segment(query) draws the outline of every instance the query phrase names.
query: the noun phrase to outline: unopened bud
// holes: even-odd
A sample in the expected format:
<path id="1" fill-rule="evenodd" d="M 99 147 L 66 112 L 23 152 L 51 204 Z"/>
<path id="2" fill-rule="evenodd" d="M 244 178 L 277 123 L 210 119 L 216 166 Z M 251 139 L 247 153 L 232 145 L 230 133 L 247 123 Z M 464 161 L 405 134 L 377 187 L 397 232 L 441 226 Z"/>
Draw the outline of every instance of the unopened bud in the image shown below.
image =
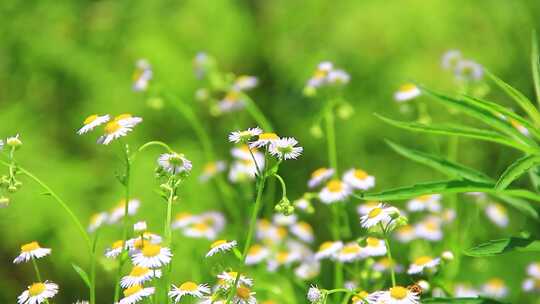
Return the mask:
<path id="1" fill-rule="evenodd" d="M 448 261 L 452 261 L 454 258 L 454 254 L 450 251 L 444 251 L 441 256 L 444 260 Z"/>
<path id="2" fill-rule="evenodd" d="M 11 147 L 15 149 L 17 149 L 21 147 L 22 146 L 22 142 L 19 138 L 19 134 L 15 135 L 17 136 L 10 137 L 6 139 L 6 145 Z"/>

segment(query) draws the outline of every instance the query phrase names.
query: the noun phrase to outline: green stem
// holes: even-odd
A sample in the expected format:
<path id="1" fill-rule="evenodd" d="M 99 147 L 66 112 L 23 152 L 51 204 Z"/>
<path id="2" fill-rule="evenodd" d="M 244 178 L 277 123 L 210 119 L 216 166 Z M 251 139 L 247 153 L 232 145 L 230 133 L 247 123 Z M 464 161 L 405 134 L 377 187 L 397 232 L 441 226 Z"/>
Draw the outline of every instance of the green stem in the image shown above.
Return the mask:
<path id="1" fill-rule="evenodd" d="M 96 254 L 97 242 L 100 229 L 98 228 L 95 233 L 94 236 L 91 254 L 90 276 L 90 280 L 91 284 L 90 289 L 90 296 L 89 294 L 91 304 L 95 304 L 96 302 L 96 295 L 95 291 L 96 289 L 96 283 L 95 277 L 96 279 Z"/>
<path id="2" fill-rule="evenodd" d="M 381 222 L 379 222 L 380 227 L 383 233 L 386 247 L 387 251 L 387 257 L 389 261 L 390 274 L 391 274 L 392 287 L 395 287 L 396 285 L 395 270 L 394 261 L 392 257 L 391 252 L 390 244 L 388 238 L 388 234 L 386 230 Z"/>
<path id="3" fill-rule="evenodd" d="M 273 130 L 271 123 L 269 121 L 263 113 L 252 99 L 246 94 L 242 94 L 242 99 L 245 100 L 246 104 L 246 108 L 248 112 L 260 127 L 266 132 L 272 132 Z"/>
<path id="4" fill-rule="evenodd" d="M 327 143 L 328 155 L 330 167 L 335 170 L 335 176 L 339 176 L 337 157 L 336 146 L 335 131 L 334 120 L 334 116 L 332 108 L 329 108 L 326 112 L 325 117 L 327 136 Z"/>
<path id="5" fill-rule="evenodd" d="M 32 260 L 31 258 L 33 266 L 36 275 L 37 281 L 41 283 L 42 282 L 41 275 L 36 261 L 33 257 Z"/>
<path id="6" fill-rule="evenodd" d="M 275 176 L 279 181 L 281 185 L 282 191 L 282 197 L 285 198 L 287 197 L 287 192 L 286 185 L 283 179 L 280 175 L 276 174 L 274 174 L 274 178 Z"/>

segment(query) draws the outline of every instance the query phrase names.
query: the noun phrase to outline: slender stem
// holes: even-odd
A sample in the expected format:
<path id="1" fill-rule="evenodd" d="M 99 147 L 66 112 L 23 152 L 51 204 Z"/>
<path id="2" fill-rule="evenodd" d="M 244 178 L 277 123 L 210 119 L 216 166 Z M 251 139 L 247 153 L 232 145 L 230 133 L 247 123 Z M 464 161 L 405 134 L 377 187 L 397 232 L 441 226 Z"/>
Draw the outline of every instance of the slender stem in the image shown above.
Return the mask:
<path id="1" fill-rule="evenodd" d="M 38 282 L 42 282 L 41 276 L 36 260 L 33 258 L 31 258 L 33 266 Z"/>
<path id="2" fill-rule="evenodd" d="M 170 146 L 163 142 L 159 141 L 150 141 L 140 146 L 137 150 L 137 152 L 140 152 L 151 146 L 160 146 L 164 148 L 169 152 L 174 152 L 170 147 Z"/>
<path id="3" fill-rule="evenodd" d="M 91 254 L 90 276 L 90 280 L 91 284 L 90 289 L 90 296 L 89 294 L 91 304 L 95 304 L 96 302 L 96 292 L 95 294 L 96 286 L 96 254 L 97 242 L 100 229 L 98 228 L 94 234 L 93 243 Z"/>
<path id="4" fill-rule="evenodd" d="M 339 176 L 337 157 L 336 147 L 335 132 L 334 120 L 334 116 L 332 108 L 329 108 L 326 112 L 325 117 L 327 136 L 327 143 L 329 163 L 331 168 L 335 169 L 335 176 Z"/>
<path id="5" fill-rule="evenodd" d="M 169 186 L 171 187 L 167 201 L 167 211 L 164 226 L 164 235 L 166 238 L 166 246 L 170 246 L 172 239 L 171 223 L 172 219 L 172 205 L 176 191 L 175 179 L 172 176 L 172 182 L 173 183 L 169 182 Z"/>
<path id="6" fill-rule="evenodd" d="M 248 144 L 248 149 L 252 159 L 255 165 L 257 173 L 260 177 L 261 174 L 261 169 L 258 164 L 252 150 L 250 146 Z"/>
<path id="7" fill-rule="evenodd" d="M 242 98 L 246 103 L 246 107 L 247 111 L 261 128 L 267 132 L 272 132 L 273 130 L 271 123 L 269 121 L 253 100 L 246 94 L 242 94 Z"/>
<path id="8" fill-rule="evenodd" d="M 392 259 L 390 244 L 388 238 L 388 234 L 386 230 L 381 222 L 379 222 L 380 227 L 383 233 L 384 238 L 387 251 L 387 257 L 389 261 L 389 265 L 391 275 L 392 287 L 395 287 L 396 285 L 395 271 L 394 262 L 393 257 Z"/>
<path id="9" fill-rule="evenodd" d="M 276 174 L 273 175 L 279 180 L 279 181 L 281 185 L 282 191 L 282 197 L 287 197 L 287 192 L 286 185 L 283 179 L 280 175 Z"/>

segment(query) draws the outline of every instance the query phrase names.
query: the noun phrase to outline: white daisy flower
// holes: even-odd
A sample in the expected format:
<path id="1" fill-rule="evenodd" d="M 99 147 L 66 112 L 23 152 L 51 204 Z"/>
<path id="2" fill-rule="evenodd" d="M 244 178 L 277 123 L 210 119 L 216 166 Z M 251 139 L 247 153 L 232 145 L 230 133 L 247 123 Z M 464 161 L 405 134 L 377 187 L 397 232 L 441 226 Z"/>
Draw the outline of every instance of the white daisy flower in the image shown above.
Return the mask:
<path id="1" fill-rule="evenodd" d="M 291 250 L 279 250 L 275 255 L 274 259 L 270 261 L 269 262 L 269 270 L 273 271 L 275 269 L 280 266 L 287 265 L 289 265 L 300 260 L 301 259 L 301 255 L 299 251 Z"/>
<path id="2" fill-rule="evenodd" d="M 467 284 L 456 284 L 454 288 L 454 296 L 457 297 L 478 297 L 480 293 L 479 291 L 473 288 Z"/>
<path id="3" fill-rule="evenodd" d="M 407 210 L 411 212 L 429 211 L 430 212 L 441 212 L 441 206 L 440 201 L 442 196 L 439 194 L 432 194 L 430 195 L 423 195 L 415 198 L 407 202 Z"/>
<path id="4" fill-rule="evenodd" d="M 460 51 L 458 50 L 449 50 L 443 54 L 442 59 L 441 66 L 442 64 L 443 69 L 448 70 L 454 70 L 457 66 L 458 62 L 462 59 L 462 55 Z"/>
<path id="5" fill-rule="evenodd" d="M 250 288 L 242 285 L 236 288 L 236 294 L 233 298 L 231 302 L 234 304 L 256 304 L 257 302 L 256 298 L 254 297 L 255 293 L 256 292 L 252 292 Z"/>
<path id="6" fill-rule="evenodd" d="M 185 296 L 190 296 L 198 298 L 201 298 L 206 295 L 210 294 L 211 291 L 207 284 L 199 284 L 189 281 L 185 282 L 178 286 L 172 285 L 168 295 L 176 303 L 180 302 L 181 298 Z"/>
<path id="7" fill-rule="evenodd" d="M 421 92 L 419 88 L 415 85 L 411 83 L 407 83 L 402 85 L 394 95 L 394 97 L 395 101 L 400 102 L 404 102 L 415 98 L 421 95 Z"/>
<path id="8" fill-rule="evenodd" d="M 227 164 L 223 161 L 216 161 L 214 162 L 210 162 L 206 164 L 203 168 L 203 173 L 200 175 L 199 179 L 202 183 L 207 181 L 218 174 L 226 170 Z"/>
<path id="9" fill-rule="evenodd" d="M 231 90 L 224 96 L 222 100 L 219 101 L 218 106 L 219 110 L 224 113 L 230 112 L 234 111 L 239 110 L 245 107 L 245 102 L 242 98 L 240 91 Z"/>
<path id="10" fill-rule="evenodd" d="M 105 252 L 105 256 L 108 258 L 115 258 L 119 256 L 122 253 L 124 241 L 122 240 L 118 240 L 113 243 L 111 247 L 106 249 Z"/>
<path id="11" fill-rule="evenodd" d="M 366 256 L 381 256 L 386 255 L 387 251 L 386 245 L 384 240 L 381 240 L 373 237 L 370 237 L 366 238 L 366 246 L 362 248 Z"/>
<path id="12" fill-rule="evenodd" d="M 160 278 L 162 273 L 160 269 L 152 269 L 138 266 L 134 266 L 129 274 L 121 278 L 120 284 L 122 288 L 127 288 L 131 287 L 135 285 L 142 285 L 146 282 L 154 278 Z"/>
<path id="13" fill-rule="evenodd" d="M 314 211 L 313 207 L 309 199 L 305 196 L 298 199 L 293 202 L 294 207 L 298 209 L 307 213 L 313 213 Z"/>
<path id="14" fill-rule="evenodd" d="M 311 260 L 303 262 L 296 268 L 295 268 L 294 272 L 297 277 L 303 280 L 310 280 L 316 277 L 320 272 L 320 267 L 321 267 L 319 262 L 314 260 Z"/>
<path id="15" fill-rule="evenodd" d="M 125 213 L 125 200 L 121 200 L 121 202 L 115 207 L 110 212 L 107 220 L 109 224 L 113 224 L 118 222 L 124 217 Z M 130 201 L 129 199 L 128 210 L 128 215 L 131 216 L 135 215 L 140 205 L 140 201 L 137 199 L 131 199 Z"/>
<path id="16" fill-rule="evenodd" d="M 221 280 L 225 283 L 227 289 L 228 288 L 236 281 L 236 277 L 238 276 L 238 272 L 230 271 L 232 272 L 223 272 L 217 275 L 217 278 Z M 246 276 L 241 274 L 239 279 L 238 281 L 239 285 L 250 286 L 254 285 L 253 284 L 253 280 L 250 278 Z"/>
<path id="17" fill-rule="evenodd" d="M 266 133 L 262 133 L 257 136 L 257 140 L 250 143 L 250 147 L 252 148 L 256 148 L 265 147 L 269 145 L 275 144 L 280 138 L 276 133 L 268 132 L 264 132 Z"/>
<path id="18" fill-rule="evenodd" d="M 365 254 L 362 248 L 356 243 L 350 243 L 348 244 L 347 244 L 341 249 L 336 253 L 334 257 L 339 261 L 342 262 L 347 263 L 356 261 L 365 257 Z"/>
<path id="19" fill-rule="evenodd" d="M 499 278 L 493 278 L 489 280 L 482 286 L 482 293 L 485 295 L 489 297 L 496 298 L 503 298 L 507 296 L 509 291 L 508 288 L 503 280 Z"/>
<path id="20" fill-rule="evenodd" d="M 299 143 L 295 138 L 291 137 L 285 137 L 274 141 L 270 144 L 269 149 L 270 154 L 276 157 L 281 160 L 295 159 L 299 157 L 303 151 L 303 147 L 295 147 Z"/>
<path id="21" fill-rule="evenodd" d="M 495 224 L 500 227 L 507 227 L 509 222 L 508 213 L 505 207 L 502 205 L 498 203 L 491 203 L 486 206 L 485 211 L 487 217 Z"/>
<path id="22" fill-rule="evenodd" d="M 247 265 L 252 265 L 260 263 L 266 259 L 270 254 L 270 250 L 267 248 L 259 244 L 253 244 L 248 250 L 245 263 Z"/>
<path id="23" fill-rule="evenodd" d="M 20 247 L 21 251 L 19 255 L 14 259 L 13 263 L 18 264 L 25 262 L 27 262 L 33 259 L 37 259 L 50 255 L 51 251 L 52 250 L 48 248 L 44 248 L 40 247 L 39 243 L 35 241 L 25 244 Z"/>
<path id="24" fill-rule="evenodd" d="M 149 83 L 153 76 L 153 72 L 150 63 L 145 59 L 139 59 L 136 63 L 136 67 L 135 71 L 133 75 L 133 90 L 137 92 L 141 91 L 145 91 L 148 87 Z"/>
<path id="25" fill-rule="evenodd" d="M 421 273 L 425 270 L 428 269 L 432 270 L 436 268 L 440 263 L 440 258 L 433 258 L 429 256 L 422 256 L 415 259 L 407 271 L 408 274 L 416 274 Z"/>
<path id="26" fill-rule="evenodd" d="M 230 142 L 239 143 L 247 143 L 252 139 L 257 136 L 263 133 L 262 129 L 258 128 L 260 127 L 256 127 L 254 128 L 250 128 L 246 130 L 240 131 L 234 131 L 229 134 L 228 139 Z"/>
<path id="27" fill-rule="evenodd" d="M 203 222 L 198 222 L 188 227 L 183 231 L 184 235 L 189 237 L 196 238 L 206 238 L 210 240 L 212 240 L 216 238 L 217 234 L 216 230 L 214 228 L 207 224 Z"/>
<path id="28" fill-rule="evenodd" d="M 155 293 L 155 288 L 153 287 L 148 287 L 144 288 L 143 286 L 139 285 L 133 285 L 123 291 L 124 297 L 117 303 L 120 304 L 133 304 L 139 302 L 145 298 L 150 296 Z"/>
<path id="29" fill-rule="evenodd" d="M 127 240 L 126 244 L 129 249 L 133 251 L 139 251 L 145 246 L 148 244 L 159 244 L 163 241 L 162 240 L 161 236 L 157 235 L 157 234 L 146 231 L 141 234 L 141 235 L 128 240 Z"/>
<path id="30" fill-rule="evenodd" d="M 220 232 L 225 226 L 226 222 L 225 216 L 220 212 L 214 211 L 209 211 L 199 215 L 199 217 L 198 217 L 200 221 L 209 225 L 213 227 L 216 231 L 216 232 Z"/>
<path id="31" fill-rule="evenodd" d="M 6 138 L 5 145 L 9 146 L 13 148 L 16 148 L 21 146 L 22 144 L 22 140 L 21 142 L 20 136 L 19 134 L 15 134 L 17 135 Z"/>
<path id="32" fill-rule="evenodd" d="M 231 165 L 230 170 L 228 175 L 228 179 L 233 183 L 245 182 L 248 181 L 253 180 L 258 172 L 257 167 L 262 171 L 264 167 L 264 163 L 262 164 L 257 161 L 257 164 L 251 160 L 242 160 L 240 161 L 236 161 Z"/>
<path id="33" fill-rule="evenodd" d="M 350 82 L 350 75 L 346 72 L 343 70 L 339 69 L 335 69 L 335 70 L 330 71 L 327 76 L 327 79 L 328 83 L 333 85 L 335 84 L 344 85 Z"/>
<path id="34" fill-rule="evenodd" d="M 233 85 L 233 89 L 241 91 L 245 91 L 254 88 L 258 85 L 258 81 L 257 77 L 245 75 L 240 75 L 242 76 L 237 77 Z"/>
<path id="35" fill-rule="evenodd" d="M 206 255 L 206 257 L 209 257 L 214 255 L 218 253 L 219 252 L 224 252 L 232 250 L 233 248 L 237 246 L 237 242 L 233 240 L 234 241 L 221 240 L 217 240 L 210 245 L 210 249 Z"/>
<path id="36" fill-rule="evenodd" d="M 173 153 L 164 153 L 166 154 L 161 154 L 159 158 L 158 157 L 158 162 L 159 166 L 169 173 L 172 174 L 179 174 L 183 172 L 190 172 L 192 168 L 192 162 L 185 158 L 183 154 Z"/>
<path id="37" fill-rule="evenodd" d="M 330 204 L 346 200 L 351 194 L 352 190 L 349 185 L 339 180 L 330 180 L 326 185 L 319 193 L 319 198 L 322 202 L 326 204 Z"/>
<path id="38" fill-rule="evenodd" d="M 313 242 L 314 238 L 314 234 L 313 229 L 308 223 L 301 221 L 297 223 L 292 225 L 290 229 L 292 234 L 296 236 L 303 241 L 309 243 Z"/>
<path id="39" fill-rule="evenodd" d="M 442 214 L 441 212 L 441 217 L 444 223 L 449 223 L 453 222 L 456 216 L 456 211 L 453 209 L 448 208 L 448 209 L 443 210 Z"/>
<path id="40" fill-rule="evenodd" d="M 108 114 L 100 116 L 96 114 L 95 114 L 88 116 L 83 122 L 83 127 L 80 128 L 77 132 L 77 134 L 82 135 L 107 122 L 110 120 L 110 116 Z"/>
<path id="41" fill-rule="evenodd" d="M 357 213 L 361 216 L 366 215 L 373 209 L 379 206 L 380 202 L 376 201 L 368 201 L 365 203 L 361 204 L 357 206 Z"/>
<path id="42" fill-rule="evenodd" d="M 315 285 L 311 285 L 311 286 L 308 290 L 307 294 L 307 298 L 310 303 L 314 304 L 318 303 L 322 301 L 324 296 L 322 291 L 316 286 Z"/>
<path id="43" fill-rule="evenodd" d="M 158 268 L 168 264 L 171 260 L 172 254 L 169 248 L 165 247 L 155 244 L 145 244 L 141 251 L 133 254 L 132 259 L 133 264 L 138 266 L 150 268 Z"/>
<path id="44" fill-rule="evenodd" d="M 296 214 L 286 215 L 279 213 L 273 215 L 273 221 L 276 225 L 285 226 L 290 226 L 296 223 L 297 221 L 297 216 Z"/>
<path id="45" fill-rule="evenodd" d="M 137 232 L 143 232 L 147 230 L 147 223 L 144 221 L 138 221 L 140 222 L 136 222 L 133 226 L 134 231 Z"/>
<path id="46" fill-rule="evenodd" d="M 358 169 L 351 169 L 344 173 L 343 181 L 349 185 L 354 189 L 367 190 L 375 186 L 375 177 L 368 175 L 368 173 L 362 170 Z"/>
<path id="47" fill-rule="evenodd" d="M 393 266 L 395 273 L 399 273 L 403 271 L 403 269 L 402 265 L 397 264 L 395 260 L 391 260 L 387 257 L 382 257 L 373 264 L 373 269 L 376 271 L 381 272 L 385 272 L 389 271 L 392 266 Z"/>
<path id="48" fill-rule="evenodd" d="M 314 188 L 318 186 L 327 180 L 331 178 L 334 174 L 335 170 L 330 168 L 319 168 L 312 173 L 310 178 L 308 182 L 308 187 L 310 188 Z"/>
<path id="49" fill-rule="evenodd" d="M 99 138 L 97 142 L 100 144 L 107 145 L 114 140 L 125 136 L 132 131 L 135 126 L 141 122 L 142 122 L 142 118 L 138 117 L 134 117 L 129 114 L 123 114 L 116 117 L 111 121 L 106 124 L 104 130 L 106 134 Z"/>
<path id="50" fill-rule="evenodd" d="M 194 216 L 190 213 L 186 212 L 181 212 L 183 213 L 178 213 L 175 217 L 175 219 L 172 224 L 172 227 L 176 229 L 183 228 L 188 226 L 192 224 L 196 221 L 196 217 Z"/>
<path id="51" fill-rule="evenodd" d="M 529 264 L 527 267 L 527 274 L 535 278 L 536 278 L 540 279 L 540 262 L 536 262 Z"/>
<path id="52" fill-rule="evenodd" d="M 406 225 L 400 227 L 395 230 L 395 237 L 399 242 L 403 243 L 407 243 L 417 238 L 417 236 L 414 228 L 410 225 Z"/>
<path id="53" fill-rule="evenodd" d="M 319 260 L 322 259 L 329 258 L 333 256 L 339 252 L 343 247 L 343 242 L 339 241 L 328 241 L 324 242 L 320 245 L 318 250 L 315 254 L 315 259 Z"/>
<path id="54" fill-rule="evenodd" d="M 415 293 L 407 288 L 400 286 L 396 286 L 391 288 L 387 291 L 380 291 L 373 293 L 368 296 L 367 301 L 370 304 L 382 303 L 387 304 L 420 304 L 420 298 L 419 294 Z"/>
<path id="55" fill-rule="evenodd" d="M 455 69 L 455 73 L 457 78 L 464 81 L 477 81 L 481 80 L 484 74 L 483 67 L 479 64 L 471 60 L 460 60 L 457 65 Z"/>
<path id="56" fill-rule="evenodd" d="M 100 213 L 99 213 L 92 215 L 89 225 L 87 229 L 91 233 L 95 231 L 99 228 L 104 224 L 106 223 L 108 218 L 108 214 L 106 212 L 102 212 Z"/>
<path id="57" fill-rule="evenodd" d="M 362 227 L 366 228 L 370 228 L 379 224 L 380 223 L 386 224 L 390 222 L 394 213 L 400 213 L 397 209 L 393 207 L 386 207 L 383 203 L 379 203 L 378 207 L 373 208 L 365 215 L 360 217 Z"/>
<path id="58" fill-rule="evenodd" d="M 414 225 L 415 233 L 416 237 L 427 240 L 432 241 L 439 241 L 443 238 L 443 234 L 440 221 L 436 218 L 432 217 L 429 217 Z"/>
<path id="59" fill-rule="evenodd" d="M 27 288 L 18 298 L 18 304 L 39 304 L 47 301 L 55 296 L 58 292 L 59 288 L 57 284 L 50 282 L 46 281 L 43 283 L 34 283 Z"/>
<path id="60" fill-rule="evenodd" d="M 536 278 L 528 278 L 524 280 L 522 284 L 522 289 L 527 292 L 540 292 L 540 279 Z"/>
<path id="61" fill-rule="evenodd" d="M 260 152 L 255 148 L 251 148 L 247 145 L 246 144 L 242 144 L 241 146 L 235 147 L 231 149 L 231 155 L 236 158 L 242 160 L 249 161 L 253 161 L 253 157 L 255 160 L 260 167 L 264 162 L 264 154 Z"/>

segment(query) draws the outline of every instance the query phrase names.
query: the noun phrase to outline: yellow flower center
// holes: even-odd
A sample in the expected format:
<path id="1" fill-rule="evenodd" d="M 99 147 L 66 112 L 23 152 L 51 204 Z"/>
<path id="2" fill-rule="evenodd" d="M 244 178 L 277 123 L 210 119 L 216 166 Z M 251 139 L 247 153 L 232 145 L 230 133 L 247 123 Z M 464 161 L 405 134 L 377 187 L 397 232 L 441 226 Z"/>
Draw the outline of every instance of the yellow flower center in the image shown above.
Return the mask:
<path id="1" fill-rule="evenodd" d="M 128 297 L 136 293 L 141 291 L 142 290 L 142 286 L 140 285 L 134 285 L 124 290 L 123 293 L 125 297 Z"/>
<path id="2" fill-rule="evenodd" d="M 313 78 L 317 79 L 321 79 L 325 77 L 326 77 L 327 73 L 325 70 L 319 70 L 321 69 L 317 70 L 316 70 L 313 76 Z"/>
<path id="3" fill-rule="evenodd" d="M 362 170 L 355 170 L 354 172 L 354 176 L 358 179 L 362 180 L 367 178 L 368 177 L 368 173 Z"/>
<path id="4" fill-rule="evenodd" d="M 143 276 L 149 272 L 150 271 L 149 269 L 145 267 L 135 266 L 130 273 L 130 276 L 139 277 Z"/>
<path id="5" fill-rule="evenodd" d="M 40 248 L 38 242 L 33 241 L 33 242 L 26 244 L 22 245 L 21 247 L 21 251 L 25 253 L 33 251 Z"/>
<path id="6" fill-rule="evenodd" d="M 161 250 L 161 246 L 153 244 L 145 244 L 144 248 L 142 250 L 142 254 L 146 257 L 153 257 L 157 256 L 160 252 Z"/>
<path id="7" fill-rule="evenodd" d="M 193 229 L 198 230 L 196 231 L 202 232 L 206 231 L 210 228 L 209 227 L 206 223 L 197 223 L 193 225 Z"/>
<path id="8" fill-rule="evenodd" d="M 83 123 L 85 125 L 89 124 L 96 120 L 98 117 L 98 115 L 94 114 L 95 115 L 91 115 L 86 118 Z"/>
<path id="9" fill-rule="evenodd" d="M 333 180 L 327 183 L 327 187 L 329 191 L 334 193 L 341 192 L 343 188 L 343 187 L 342 183 L 338 180 Z"/>
<path id="10" fill-rule="evenodd" d="M 119 115 L 114 118 L 114 121 L 119 121 L 124 119 L 131 118 L 132 116 L 132 115 L 128 113 L 124 113 Z"/>
<path id="11" fill-rule="evenodd" d="M 259 141 L 260 140 L 275 140 L 279 139 L 278 135 L 274 133 L 263 133 L 258 136 Z"/>
<path id="12" fill-rule="evenodd" d="M 407 226 L 404 226 L 398 229 L 398 233 L 400 233 L 407 234 L 412 232 L 413 231 L 413 227 L 409 225 L 405 225 Z"/>
<path id="13" fill-rule="evenodd" d="M 189 281 L 184 283 L 179 286 L 179 289 L 183 291 L 193 292 L 197 290 L 198 289 L 198 285 L 196 283 Z"/>
<path id="14" fill-rule="evenodd" d="M 234 91 L 229 91 L 224 98 L 227 101 L 232 102 L 236 102 L 239 98 L 239 93 Z"/>
<path id="15" fill-rule="evenodd" d="M 115 241 L 112 245 L 112 249 L 118 249 L 123 247 L 123 241 L 121 240 L 117 240 L 119 241 Z"/>
<path id="16" fill-rule="evenodd" d="M 401 300 L 406 298 L 408 294 L 408 292 L 407 288 L 399 286 L 394 287 L 390 288 L 390 296 L 394 299 Z"/>
<path id="17" fill-rule="evenodd" d="M 504 287 L 504 281 L 502 279 L 498 278 L 493 278 L 487 282 L 488 285 L 494 288 L 500 289 L 500 288 Z"/>
<path id="18" fill-rule="evenodd" d="M 286 229 L 283 227 L 279 227 L 277 230 L 277 234 L 279 238 L 283 238 L 288 235 L 287 229 Z"/>
<path id="19" fill-rule="evenodd" d="M 328 241 L 323 243 L 322 243 L 319 248 L 319 252 L 320 251 L 326 250 L 332 247 L 333 243 L 333 242 Z"/>
<path id="20" fill-rule="evenodd" d="M 45 291 L 46 287 L 47 286 L 43 283 L 35 283 L 31 285 L 28 290 L 29 294 L 31 297 L 40 295 L 41 293 Z"/>
<path id="21" fill-rule="evenodd" d="M 133 247 L 134 246 L 136 249 L 140 249 L 139 250 L 144 248 L 151 243 L 147 240 L 137 239 L 134 243 Z"/>
<path id="22" fill-rule="evenodd" d="M 251 246 L 248 252 L 248 255 L 255 255 L 262 251 L 263 247 L 260 245 L 256 244 L 252 246 Z"/>
<path id="23" fill-rule="evenodd" d="M 217 172 L 217 165 L 213 162 L 209 163 L 207 163 L 204 168 L 204 172 L 208 174 L 213 174 Z"/>
<path id="24" fill-rule="evenodd" d="M 249 299 L 251 294 L 251 290 L 248 288 L 244 286 L 241 286 L 237 288 L 237 292 L 236 293 L 238 297 L 245 300 Z"/>
<path id="25" fill-rule="evenodd" d="M 354 244 L 351 244 L 346 246 L 342 249 L 342 253 L 347 254 L 352 254 L 359 253 L 361 249 L 358 245 Z"/>
<path id="26" fill-rule="evenodd" d="M 118 123 L 119 122 L 115 120 L 106 124 L 104 129 L 106 134 L 112 134 L 118 131 L 121 127 L 122 126 Z"/>
<path id="27" fill-rule="evenodd" d="M 439 229 L 439 225 L 434 221 L 427 221 L 424 225 L 427 230 L 432 231 L 437 231 Z"/>
<path id="28" fill-rule="evenodd" d="M 365 291 L 361 291 L 352 297 L 352 302 L 354 303 L 359 301 L 362 300 L 366 299 L 369 295 L 370 294 Z"/>
<path id="29" fill-rule="evenodd" d="M 300 229 L 301 230 L 307 233 L 311 233 L 313 232 L 312 228 L 308 223 L 304 222 L 299 222 L 298 225 Z"/>
<path id="30" fill-rule="evenodd" d="M 285 251 L 279 251 L 276 257 L 278 263 L 284 263 L 288 260 L 289 254 L 289 252 Z"/>
<path id="31" fill-rule="evenodd" d="M 416 85 L 415 85 L 411 83 L 407 83 L 400 86 L 399 91 L 405 92 L 412 91 L 416 89 Z"/>
<path id="32" fill-rule="evenodd" d="M 382 211 L 382 209 L 378 207 L 374 208 L 368 213 L 368 218 L 372 219 L 373 218 L 377 217 Z"/>
<path id="33" fill-rule="evenodd" d="M 424 265 L 432 261 L 432 258 L 429 256 L 422 256 L 416 259 L 415 258 L 414 264 L 419 265 Z"/>
<path id="34" fill-rule="evenodd" d="M 176 216 L 176 220 L 181 220 L 192 217 L 190 213 L 182 212 L 183 213 L 178 213 Z"/>
<path id="35" fill-rule="evenodd" d="M 216 240 L 218 241 L 213 242 L 210 247 L 213 248 L 214 248 L 218 247 L 227 243 L 227 241 L 225 240 Z"/>
<path id="36" fill-rule="evenodd" d="M 424 203 L 430 200 L 432 196 L 430 195 L 424 195 L 417 197 L 416 200 L 421 202 Z"/>
<path id="37" fill-rule="evenodd" d="M 371 237 L 368 237 L 366 240 L 367 245 L 370 247 L 378 247 L 380 243 L 379 239 Z"/>
<path id="38" fill-rule="evenodd" d="M 319 168 L 315 170 L 311 175 L 312 178 L 319 177 L 323 175 L 327 172 L 328 169 L 326 168 Z"/>

